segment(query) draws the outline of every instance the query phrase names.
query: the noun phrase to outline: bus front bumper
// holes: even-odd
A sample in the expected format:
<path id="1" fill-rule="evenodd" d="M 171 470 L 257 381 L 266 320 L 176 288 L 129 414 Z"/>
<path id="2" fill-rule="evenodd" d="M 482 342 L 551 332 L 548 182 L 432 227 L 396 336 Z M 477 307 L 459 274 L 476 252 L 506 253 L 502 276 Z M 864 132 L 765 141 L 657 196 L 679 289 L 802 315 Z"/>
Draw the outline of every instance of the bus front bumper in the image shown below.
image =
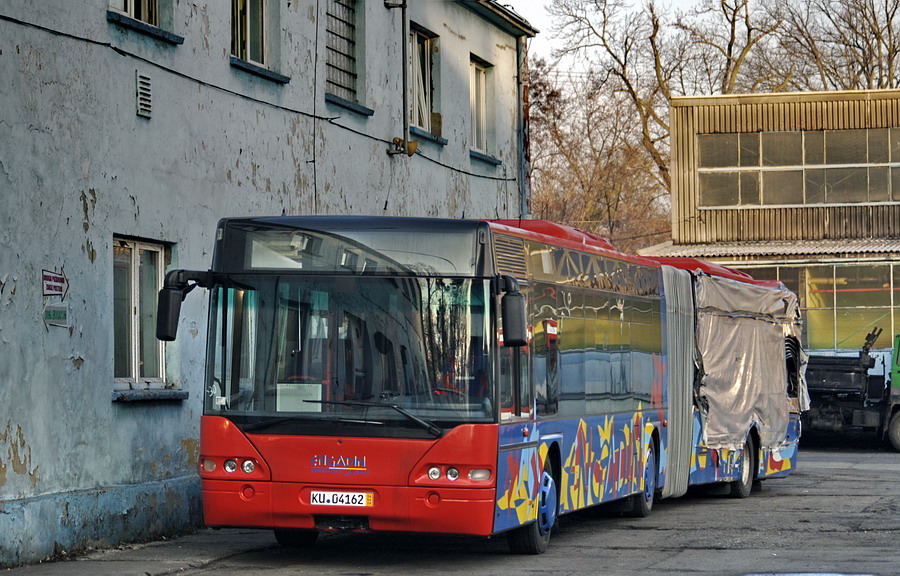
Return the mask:
<path id="1" fill-rule="evenodd" d="M 462 488 L 387 486 L 351 488 L 344 486 L 311 486 L 293 483 L 202 480 L 204 519 L 208 526 L 315 529 L 326 531 L 393 531 L 480 535 L 485 536 L 492 534 L 495 511 L 495 488 Z M 331 504 L 331 498 L 347 501 L 340 504 Z"/>

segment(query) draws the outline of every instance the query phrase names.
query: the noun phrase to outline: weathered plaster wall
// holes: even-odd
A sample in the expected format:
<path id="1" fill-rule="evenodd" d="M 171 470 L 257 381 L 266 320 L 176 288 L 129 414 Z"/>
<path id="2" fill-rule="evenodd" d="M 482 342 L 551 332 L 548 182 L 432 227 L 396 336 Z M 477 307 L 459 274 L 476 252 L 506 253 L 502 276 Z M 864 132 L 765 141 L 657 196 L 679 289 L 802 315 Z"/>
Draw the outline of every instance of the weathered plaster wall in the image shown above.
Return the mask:
<path id="1" fill-rule="evenodd" d="M 35 561 L 59 549 L 137 539 L 201 523 L 196 472 L 206 310 L 202 296 L 185 301 L 178 341 L 167 348 L 167 383 L 190 392 L 187 401 L 113 403 L 112 236 L 123 235 L 171 244 L 172 266 L 200 269 L 209 265 L 216 221 L 223 216 L 319 213 L 464 217 L 515 217 L 518 209 L 516 128 L 515 41 L 453 2 L 418 2 L 410 17 L 441 35 L 440 100 L 446 146 L 423 141 L 416 156 L 388 156 L 388 141 L 402 134 L 400 83 L 400 11 L 365 1 L 366 89 L 363 104 L 375 112 L 368 118 L 324 102 L 323 19 L 314 1 L 280 1 L 279 72 L 292 79 L 284 86 L 229 67 L 230 17 L 226 2 L 170 0 L 175 14 L 172 31 L 186 40 L 176 47 L 106 21 L 107 0 L 68 1 L 5 0 L 0 8 L 0 285 L 0 566 Z M 497 167 L 469 159 L 468 62 L 471 52 L 495 65 L 492 154 L 503 162 Z M 68 279 L 68 328 L 44 325 L 43 307 L 62 298 L 41 295 L 41 270 L 63 272 Z M 135 73 L 151 76 L 154 114 L 149 120 L 135 114 Z"/>

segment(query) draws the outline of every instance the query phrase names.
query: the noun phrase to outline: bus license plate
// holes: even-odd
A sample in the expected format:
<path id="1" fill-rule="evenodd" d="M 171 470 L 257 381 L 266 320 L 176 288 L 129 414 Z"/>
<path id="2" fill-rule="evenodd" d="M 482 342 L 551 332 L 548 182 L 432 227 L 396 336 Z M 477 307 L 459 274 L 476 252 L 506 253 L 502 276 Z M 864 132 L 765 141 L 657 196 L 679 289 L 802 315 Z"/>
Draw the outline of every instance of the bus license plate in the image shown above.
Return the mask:
<path id="1" fill-rule="evenodd" d="M 310 501 L 312 505 L 330 505 L 360 507 L 372 507 L 374 498 L 372 492 L 343 492 L 321 491 L 311 491 Z"/>

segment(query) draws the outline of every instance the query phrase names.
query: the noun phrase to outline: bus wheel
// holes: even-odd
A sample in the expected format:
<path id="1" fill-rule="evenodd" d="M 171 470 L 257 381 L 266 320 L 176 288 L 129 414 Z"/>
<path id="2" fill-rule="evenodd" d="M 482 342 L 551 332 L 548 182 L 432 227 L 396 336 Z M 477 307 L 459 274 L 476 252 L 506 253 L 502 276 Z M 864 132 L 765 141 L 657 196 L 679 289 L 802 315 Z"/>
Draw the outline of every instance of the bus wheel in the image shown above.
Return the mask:
<path id="1" fill-rule="evenodd" d="M 629 515 L 633 517 L 645 517 L 649 516 L 652 510 L 657 484 L 657 468 L 654 442 L 651 440 L 645 463 L 643 477 L 644 490 L 631 496 L 632 502 L 632 507 Z"/>
<path id="2" fill-rule="evenodd" d="M 745 498 L 749 496 L 752 490 L 754 480 L 756 465 L 756 455 L 754 442 L 750 436 L 745 442 L 744 449 L 741 459 L 741 467 L 739 479 L 730 483 L 730 495 L 735 498 Z"/>
<path id="3" fill-rule="evenodd" d="M 275 538 L 279 545 L 289 548 L 295 548 L 299 549 L 313 547 L 318 537 L 319 532 L 314 530 L 288 529 L 274 529 Z"/>
<path id="4" fill-rule="evenodd" d="M 895 450 L 900 451 L 900 411 L 896 411 L 893 415 L 890 421 L 888 432 L 888 437 L 891 444 Z"/>
<path id="5" fill-rule="evenodd" d="M 511 552 L 518 554 L 541 554 L 545 552 L 548 546 L 551 532 L 556 523 L 558 511 L 558 488 L 553 477 L 553 465 L 548 457 L 544 466 L 538 498 L 539 502 L 538 517 L 536 521 L 511 531 L 508 535 L 508 542 Z"/>

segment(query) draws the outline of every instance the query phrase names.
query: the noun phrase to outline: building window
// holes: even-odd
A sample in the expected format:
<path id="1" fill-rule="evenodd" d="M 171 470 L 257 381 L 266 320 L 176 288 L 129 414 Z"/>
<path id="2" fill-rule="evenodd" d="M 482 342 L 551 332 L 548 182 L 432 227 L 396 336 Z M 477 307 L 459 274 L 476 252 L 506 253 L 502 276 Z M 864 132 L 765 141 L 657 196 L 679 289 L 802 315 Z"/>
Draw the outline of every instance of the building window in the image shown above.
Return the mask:
<path id="1" fill-rule="evenodd" d="M 358 94 L 357 51 L 357 0 L 327 0 L 326 19 L 326 92 L 350 102 L 359 102 Z"/>
<path id="2" fill-rule="evenodd" d="M 149 385 L 162 383 L 164 379 L 164 359 L 162 343 L 156 339 L 156 302 L 158 292 L 162 284 L 164 263 L 164 246 L 120 238 L 114 238 L 113 254 L 114 340 L 114 376 L 117 381 Z"/>
<path id="3" fill-rule="evenodd" d="M 471 124 L 471 148 L 479 152 L 488 153 L 487 96 L 487 79 L 488 65 L 481 61 L 473 58 L 470 63 L 470 102 Z"/>
<path id="4" fill-rule="evenodd" d="M 413 29 L 410 34 L 410 80 L 411 97 L 410 106 L 410 118 L 411 124 L 428 132 L 440 135 L 440 128 L 434 121 L 434 100 L 433 63 L 434 46 L 437 40 L 433 35 L 419 29 Z"/>
<path id="5" fill-rule="evenodd" d="M 878 203 L 900 201 L 900 128 L 715 134 L 697 135 L 698 161 L 697 166 L 700 207 L 735 207 Z"/>
<path id="6" fill-rule="evenodd" d="M 232 0 L 232 55 L 242 60 L 264 66 L 268 65 L 267 27 L 266 0 Z"/>
<path id="7" fill-rule="evenodd" d="M 798 295 L 804 328 L 802 338 L 804 348 L 812 350 L 857 350 L 864 344 L 867 334 L 876 327 L 881 328 L 888 334 L 895 334 L 900 328 L 900 295 L 896 291 L 900 286 L 900 264 L 874 262 L 858 264 L 829 264 L 802 266 L 741 267 L 757 279 L 779 280 Z M 878 342 L 880 348 L 890 348 L 891 342 L 887 340 Z"/>
<path id="8" fill-rule="evenodd" d="M 116 0 L 111 6 L 111 8 L 134 19 L 153 26 L 159 26 L 159 11 L 158 0 Z"/>

